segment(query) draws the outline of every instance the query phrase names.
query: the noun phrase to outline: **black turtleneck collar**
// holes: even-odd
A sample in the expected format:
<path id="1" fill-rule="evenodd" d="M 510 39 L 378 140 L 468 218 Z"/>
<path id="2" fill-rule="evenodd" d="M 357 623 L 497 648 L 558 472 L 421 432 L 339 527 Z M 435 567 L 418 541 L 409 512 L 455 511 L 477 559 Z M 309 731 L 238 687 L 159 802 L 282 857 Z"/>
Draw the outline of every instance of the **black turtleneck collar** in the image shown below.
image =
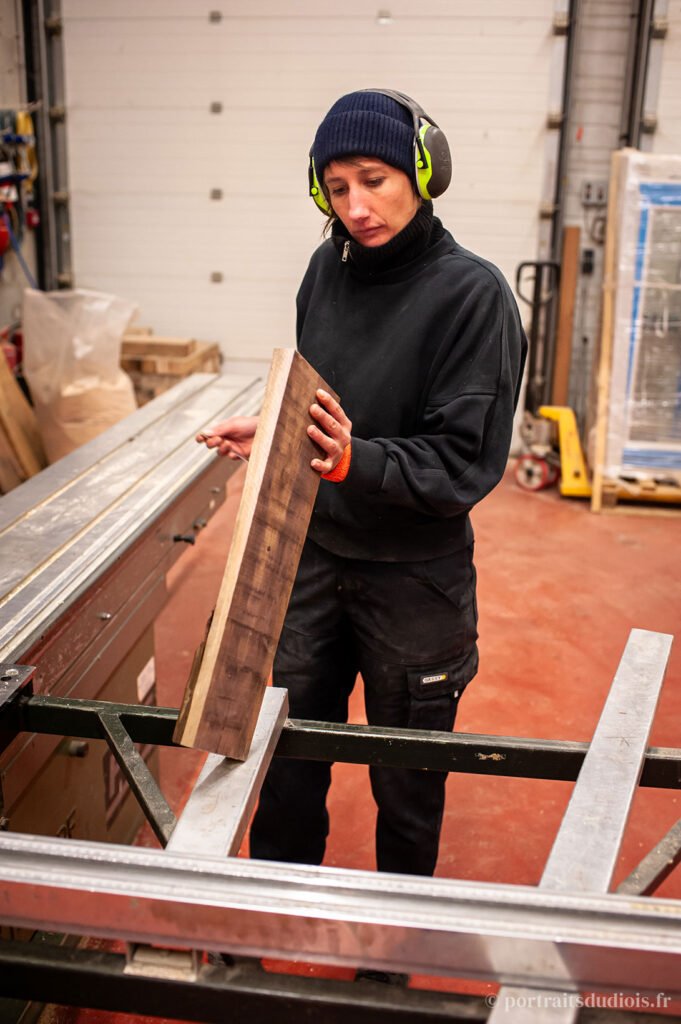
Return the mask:
<path id="1" fill-rule="evenodd" d="M 369 278 L 408 264 L 419 256 L 431 245 L 438 241 L 444 233 L 444 229 L 439 219 L 433 216 L 433 205 L 431 201 L 424 201 L 411 221 L 396 235 L 382 246 L 366 247 L 354 240 L 342 222 L 338 219 L 334 222 L 332 230 L 332 239 L 342 259 L 346 244 L 349 243 L 347 261 L 353 272 L 363 278 Z"/>

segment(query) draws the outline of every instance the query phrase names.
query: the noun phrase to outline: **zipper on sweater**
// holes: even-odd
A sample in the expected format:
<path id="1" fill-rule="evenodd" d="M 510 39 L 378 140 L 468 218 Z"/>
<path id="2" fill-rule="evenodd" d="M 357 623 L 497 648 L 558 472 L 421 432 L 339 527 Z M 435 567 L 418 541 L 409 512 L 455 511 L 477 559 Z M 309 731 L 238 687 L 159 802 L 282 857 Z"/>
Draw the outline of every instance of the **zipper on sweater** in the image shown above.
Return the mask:
<path id="1" fill-rule="evenodd" d="M 346 240 L 344 243 L 342 254 L 342 262 L 347 262 L 349 254 L 350 248 L 350 242 Z"/>

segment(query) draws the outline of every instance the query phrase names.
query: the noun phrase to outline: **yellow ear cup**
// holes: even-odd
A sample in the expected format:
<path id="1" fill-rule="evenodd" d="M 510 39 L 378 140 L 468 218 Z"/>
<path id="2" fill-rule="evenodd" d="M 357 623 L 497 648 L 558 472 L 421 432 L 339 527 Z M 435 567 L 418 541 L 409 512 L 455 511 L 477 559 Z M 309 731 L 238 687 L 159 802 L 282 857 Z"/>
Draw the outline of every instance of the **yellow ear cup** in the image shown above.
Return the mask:
<path id="1" fill-rule="evenodd" d="M 419 128 L 419 134 L 422 150 L 415 146 L 415 169 L 418 192 L 423 199 L 431 199 L 432 197 L 429 192 L 428 187 L 432 174 L 432 163 L 431 156 L 426 144 L 426 135 L 430 126 L 428 122 L 422 121 Z M 422 156 L 421 153 L 425 154 L 425 162 Z"/>
<path id="2" fill-rule="evenodd" d="M 312 153 L 310 155 L 308 171 L 309 185 L 309 193 L 319 210 L 327 215 L 331 214 L 332 210 L 325 196 L 322 188 L 317 178 Z"/>
<path id="3" fill-rule="evenodd" d="M 434 199 L 439 197 L 446 189 L 450 183 L 452 174 L 452 166 L 450 150 L 445 135 L 437 126 L 421 118 L 418 136 L 421 145 L 415 145 L 415 168 L 417 187 L 419 193 L 423 199 Z"/>

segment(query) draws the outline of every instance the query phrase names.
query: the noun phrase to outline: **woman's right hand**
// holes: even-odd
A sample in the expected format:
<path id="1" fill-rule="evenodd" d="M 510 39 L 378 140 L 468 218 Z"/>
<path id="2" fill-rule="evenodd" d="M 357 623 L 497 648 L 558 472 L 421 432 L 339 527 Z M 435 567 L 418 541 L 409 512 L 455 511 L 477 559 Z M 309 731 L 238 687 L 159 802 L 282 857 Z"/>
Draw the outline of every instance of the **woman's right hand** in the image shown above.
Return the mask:
<path id="1" fill-rule="evenodd" d="M 205 443 L 208 448 L 217 448 L 219 454 L 235 460 L 240 459 L 248 461 L 251 452 L 253 441 L 258 423 L 258 417 L 248 417 L 239 416 L 230 418 L 200 432 L 196 437 L 196 442 Z"/>

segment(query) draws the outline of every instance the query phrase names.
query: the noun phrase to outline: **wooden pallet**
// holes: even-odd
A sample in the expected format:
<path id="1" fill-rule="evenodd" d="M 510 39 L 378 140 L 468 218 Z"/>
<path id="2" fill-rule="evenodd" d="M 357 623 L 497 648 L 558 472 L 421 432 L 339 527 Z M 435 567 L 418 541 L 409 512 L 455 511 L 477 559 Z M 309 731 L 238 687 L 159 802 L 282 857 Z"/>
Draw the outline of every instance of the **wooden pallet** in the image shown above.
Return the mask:
<path id="1" fill-rule="evenodd" d="M 681 512 L 681 480 L 673 477 L 663 479 L 643 478 L 639 480 L 603 477 L 601 481 L 601 497 L 599 511 L 632 515 L 639 514 L 654 514 L 672 516 L 679 516 Z"/>
<path id="2" fill-rule="evenodd" d="M 221 356 L 218 344 L 198 342 L 192 339 L 177 339 L 159 338 L 161 351 L 156 352 L 151 343 L 156 341 L 155 336 L 142 339 L 135 337 L 134 344 L 143 343 L 146 347 L 144 352 L 132 358 L 125 355 L 120 362 L 132 380 L 138 405 L 142 405 L 177 384 L 179 380 L 195 372 L 219 372 Z M 190 349 L 183 355 L 176 354 L 176 350 L 182 346 Z"/>
<path id="3" fill-rule="evenodd" d="M 122 338 L 121 355 L 123 369 L 142 369 L 138 363 L 161 357 L 165 358 L 180 359 L 188 356 L 195 352 L 199 343 L 194 339 L 135 334 L 126 333 Z"/>

